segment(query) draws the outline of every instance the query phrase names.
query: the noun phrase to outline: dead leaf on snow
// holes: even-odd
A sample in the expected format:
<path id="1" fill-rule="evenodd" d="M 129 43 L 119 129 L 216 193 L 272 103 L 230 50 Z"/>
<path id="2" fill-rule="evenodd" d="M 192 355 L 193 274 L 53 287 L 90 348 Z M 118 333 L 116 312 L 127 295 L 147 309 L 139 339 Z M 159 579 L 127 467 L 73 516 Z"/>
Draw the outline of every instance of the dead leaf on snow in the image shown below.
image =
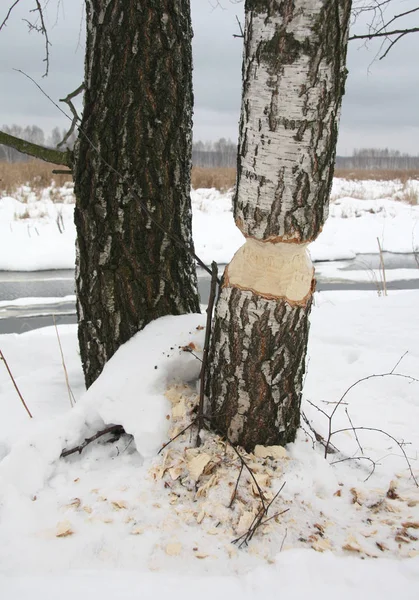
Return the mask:
<path id="1" fill-rule="evenodd" d="M 68 520 L 64 520 L 66 521 L 59 522 L 56 527 L 56 537 L 66 537 L 71 535 L 75 532 L 72 530 L 72 526 L 71 524 Z"/>

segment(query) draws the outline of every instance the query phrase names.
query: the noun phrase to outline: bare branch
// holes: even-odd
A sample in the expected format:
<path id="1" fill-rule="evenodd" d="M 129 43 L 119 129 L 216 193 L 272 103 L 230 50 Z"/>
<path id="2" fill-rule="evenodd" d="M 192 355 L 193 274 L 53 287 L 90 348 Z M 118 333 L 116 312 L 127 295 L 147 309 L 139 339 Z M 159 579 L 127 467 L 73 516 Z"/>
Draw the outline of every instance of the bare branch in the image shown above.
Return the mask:
<path id="1" fill-rule="evenodd" d="M 68 150 L 64 152 L 38 145 L 16 137 L 1 131 L 0 132 L 0 144 L 11 147 L 20 152 L 47 162 L 59 165 L 65 165 L 71 168 L 72 166 L 72 152 Z"/>
<path id="2" fill-rule="evenodd" d="M 409 471 L 412 478 L 416 486 L 419 487 L 419 484 L 414 474 L 408 457 L 403 447 L 403 443 L 400 442 L 390 434 L 384 430 L 377 428 L 367 427 L 359 426 L 361 427 L 349 428 L 343 428 L 332 432 L 332 435 L 336 435 L 336 434 L 355 430 L 360 431 L 372 431 L 380 433 L 388 437 L 395 442 L 401 451 L 403 455 L 408 466 Z"/>
<path id="3" fill-rule="evenodd" d="M 413 28 L 409 28 L 401 30 L 396 30 L 388 32 L 386 31 L 378 33 L 372 32 L 365 34 L 359 35 L 355 35 L 348 37 L 349 41 L 354 40 L 367 39 L 369 40 L 380 37 L 388 37 L 394 35 L 398 35 L 400 34 L 405 35 L 409 33 L 419 32 L 419 27 L 415 27 Z"/>
<path id="4" fill-rule="evenodd" d="M 83 82 L 76 90 L 70 93 L 64 98 L 59 101 L 66 103 L 69 107 L 73 115 L 73 117 L 70 128 L 61 142 L 57 145 L 57 149 L 58 148 L 64 145 L 73 133 L 77 126 L 77 122 L 81 120 L 72 102 L 72 99 L 80 94 L 85 88 L 85 86 Z"/>
<path id="5" fill-rule="evenodd" d="M 5 27 L 12 11 L 15 7 L 20 1 L 21 0 L 16 0 L 9 9 L 7 13 L 5 18 L 0 26 L 0 32 L 2 28 L 3 29 L 4 25 Z"/>
<path id="6" fill-rule="evenodd" d="M 238 34 L 233 34 L 233 37 L 236 38 L 244 38 L 244 32 L 240 21 L 237 15 L 236 16 L 236 20 L 238 24 L 240 31 L 240 35 Z"/>
<path id="7" fill-rule="evenodd" d="M 49 40 L 47 28 L 46 27 L 42 8 L 39 0 L 35 0 L 36 8 L 30 10 L 31 13 L 35 12 L 37 13 L 41 24 L 39 25 L 30 21 L 26 19 L 22 19 L 28 24 L 29 31 L 35 31 L 40 34 L 44 36 L 45 40 L 45 58 L 43 59 L 46 64 L 46 68 L 43 77 L 47 77 L 49 70 L 49 47 L 51 44 Z"/>

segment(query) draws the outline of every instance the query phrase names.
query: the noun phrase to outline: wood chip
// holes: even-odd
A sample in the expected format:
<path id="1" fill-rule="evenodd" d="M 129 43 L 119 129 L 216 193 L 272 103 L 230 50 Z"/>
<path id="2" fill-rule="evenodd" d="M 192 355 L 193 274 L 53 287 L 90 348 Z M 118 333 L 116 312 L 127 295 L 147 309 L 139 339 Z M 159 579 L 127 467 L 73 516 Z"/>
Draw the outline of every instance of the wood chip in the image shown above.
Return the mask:
<path id="1" fill-rule="evenodd" d="M 419 529 L 419 522 L 409 522 L 411 521 L 402 523 L 403 528 L 408 529 L 408 528 Z"/>
<path id="2" fill-rule="evenodd" d="M 181 553 L 182 547 L 181 543 L 176 542 L 172 542 L 172 543 L 167 544 L 165 550 L 166 554 L 170 556 L 177 556 Z"/>
<path id="3" fill-rule="evenodd" d="M 206 453 L 200 453 L 188 461 L 188 469 L 191 476 L 196 482 L 202 473 L 207 464 L 209 463 L 212 457 Z"/>
<path id="4" fill-rule="evenodd" d="M 80 498 L 74 498 L 71 502 L 70 504 L 66 505 L 65 509 L 66 508 L 72 508 L 77 509 L 80 507 L 81 503 L 81 502 Z"/>
<path id="5" fill-rule="evenodd" d="M 135 526 L 131 531 L 131 535 L 142 535 L 144 533 L 144 529 L 138 526 Z"/>
<path id="6" fill-rule="evenodd" d="M 284 447 L 278 445 L 272 446 L 268 446 L 256 445 L 254 451 L 254 455 L 259 458 L 267 458 L 267 457 L 275 459 L 282 459 L 287 458 L 288 454 Z"/>
<path id="7" fill-rule="evenodd" d="M 66 537 L 71 535 L 75 532 L 72 530 L 72 526 L 71 524 L 68 520 L 64 520 L 66 521 L 59 522 L 56 527 L 56 537 Z"/>
<path id="8" fill-rule="evenodd" d="M 349 535 L 351 536 L 348 536 L 346 544 L 341 548 L 343 549 L 351 552 L 355 552 L 359 553 L 363 552 L 363 549 L 356 539 L 353 535 Z"/>
<path id="9" fill-rule="evenodd" d="M 241 535 L 247 532 L 251 526 L 255 517 L 254 513 L 249 511 L 244 511 L 239 520 L 238 524 L 236 528 L 237 534 Z"/>
<path id="10" fill-rule="evenodd" d="M 127 504 L 122 500 L 118 500 L 116 501 L 112 501 L 111 503 L 114 509 L 117 510 L 127 509 Z"/>
<path id="11" fill-rule="evenodd" d="M 318 552 L 323 552 L 331 549 L 331 545 L 329 540 L 328 539 L 320 538 L 322 539 L 317 539 L 312 545 L 311 547 Z"/>

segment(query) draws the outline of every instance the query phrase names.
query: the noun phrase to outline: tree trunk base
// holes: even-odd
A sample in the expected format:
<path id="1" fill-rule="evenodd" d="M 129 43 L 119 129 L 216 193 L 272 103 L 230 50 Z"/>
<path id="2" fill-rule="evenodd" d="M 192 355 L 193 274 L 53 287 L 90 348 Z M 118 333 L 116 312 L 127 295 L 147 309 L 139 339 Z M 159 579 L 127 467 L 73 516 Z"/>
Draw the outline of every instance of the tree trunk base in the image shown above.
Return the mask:
<path id="1" fill-rule="evenodd" d="M 294 441 L 300 422 L 301 393 L 309 329 L 309 316 L 312 300 L 310 293 L 303 305 L 292 304 L 286 298 L 268 299 L 237 287 L 223 287 L 218 301 L 206 383 L 206 394 L 210 402 L 212 428 L 249 451 L 253 451 L 255 445 L 282 445 Z"/>

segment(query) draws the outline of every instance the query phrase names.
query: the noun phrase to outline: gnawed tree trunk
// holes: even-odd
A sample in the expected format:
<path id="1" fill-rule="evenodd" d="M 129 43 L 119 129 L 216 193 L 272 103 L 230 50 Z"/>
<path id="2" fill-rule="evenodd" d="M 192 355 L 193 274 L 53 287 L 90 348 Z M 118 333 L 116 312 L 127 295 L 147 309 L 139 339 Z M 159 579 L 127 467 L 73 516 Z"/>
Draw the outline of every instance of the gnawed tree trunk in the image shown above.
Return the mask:
<path id="1" fill-rule="evenodd" d="M 199 311 L 195 267 L 192 257 L 158 228 L 142 210 L 138 198 L 142 200 L 153 217 L 187 246 L 192 247 L 190 191 L 192 96 L 191 22 L 189 0 L 154 0 L 114 2 L 107 0 L 86 0 L 87 41 L 85 71 L 85 98 L 81 130 L 76 151 L 74 171 L 76 198 L 75 218 L 78 244 L 76 279 L 80 348 L 87 387 L 97 378 L 106 362 L 123 343 L 152 320 L 164 315 Z M 108 164 L 124 176 L 123 182 Z"/>
<path id="2" fill-rule="evenodd" d="M 243 87 L 236 195 L 234 201 L 235 222 L 246 237 L 246 242 L 226 268 L 216 311 L 206 388 L 214 428 L 248 450 L 252 450 L 256 444 L 284 444 L 294 440 L 300 421 L 300 402 L 309 327 L 308 319 L 314 287 L 313 269 L 306 245 L 317 237 L 327 216 L 329 194 L 332 181 L 340 109 L 346 75 L 345 62 L 351 0 L 246 0 L 245 46 L 243 68 Z"/>

